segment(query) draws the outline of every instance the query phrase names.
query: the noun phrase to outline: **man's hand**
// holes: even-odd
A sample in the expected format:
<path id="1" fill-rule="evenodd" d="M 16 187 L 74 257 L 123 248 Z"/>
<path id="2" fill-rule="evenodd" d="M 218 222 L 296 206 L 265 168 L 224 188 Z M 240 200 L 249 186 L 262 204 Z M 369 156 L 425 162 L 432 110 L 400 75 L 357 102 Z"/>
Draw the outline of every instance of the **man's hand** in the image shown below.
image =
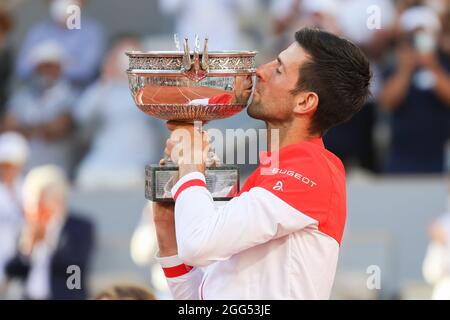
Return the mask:
<path id="1" fill-rule="evenodd" d="M 204 172 L 207 155 L 209 149 L 208 136 L 205 131 L 199 132 L 198 131 L 193 124 L 169 121 L 166 126 L 171 132 L 171 136 L 167 141 L 165 151 L 166 156 L 170 157 L 173 162 L 179 166 L 179 178 L 191 172 Z"/>
<path id="2" fill-rule="evenodd" d="M 415 69 L 417 65 L 418 61 L 418 54 L 412 46 L 404 44 L 397 49 L 397 56 L 400 70 L 405 71 L 409 73 L 412 73 Z"/>
<path id="3" fill-rule="evenodd" d="M 41 224 L 26 224 L 24 231 L 21 236 L 19 243 L 19 250 L 23 255 L 27 256 L 31 255 L 36 245 L 45 239 L 46 231 L 46 226 Z"/>
<path id="4" fill-rule="evenodd" d="M 238 104 L 243 104 L 247 102 L 252 92 L 253 85 L 251 76 L 239 76 L 235 78 L 234 90 L 234 94 L 232 102 Z"/>
<path id="5" fill-rule="evenodd" d="M 175 228 L 174 209 L 174 205 L 170 203 L 163 203 L 153 202 L 153 218 L 156 230 L 157 239 L 159 248 L 159 257 L 167 257 L 177 255 L 177 246 Z"/>
<path id="6" fill-rule="evenodd" d="M 436 53 L 432 52 L 433 53 L 418 54 L 418 64 L 422 67 L 429 70 L 433 71 L 439 69 L 440 67 L 439 63 L 438 58 L 436 55 Z"/>

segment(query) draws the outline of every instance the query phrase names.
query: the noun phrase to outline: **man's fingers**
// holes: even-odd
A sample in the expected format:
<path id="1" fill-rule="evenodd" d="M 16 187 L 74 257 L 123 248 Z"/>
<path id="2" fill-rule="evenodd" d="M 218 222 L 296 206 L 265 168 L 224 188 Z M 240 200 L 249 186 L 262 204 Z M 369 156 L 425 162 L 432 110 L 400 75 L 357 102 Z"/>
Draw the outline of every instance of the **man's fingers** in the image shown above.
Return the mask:
<path id="1" fill-rule="evenodd" d="M 247 90 L 251 88 L 252 86 L 252 80 L 250 76 L 245 76 L 247 77 L 237 77 L 236 80 L 236 86 L 243 90 Z"/>
<path id="2" fill-rule="evenodd" d="M 164 154 L 169 157 L 170 157 L 171 153 L 171 149 L 170 151 L 167 147 L 164 149 Z M 163 159 L 159 162 L 164 161 L 164 165 L 165 164 L 165 160 Z"/>
<path id="3" fill-rule="evenodd" d="M 171 130 L 175 130 L 178 125 L 178 122 L 174 121 L 169 121 L 166 123 L 166 127 L 170 130 L 173 131 Z"/>
<path id="4" fill-rule="evenodd" d="M 210 141 L 210 137 L 208 131 L 202 131 L 203 141 L 208 142 Z"/>
<path id="5" fill-rule="evenodd" d="M 170 154 L 175 146 L 180 142 L 176 141 L 175 141 L 171 139 L 168 139 L 166 142 L 165 154 L 170 155 Z"/>
<path id="6" fill-rule="evenodd" d="M 193 124 L 184 122 L 174 121 L 170 121 L 166 122 L 166 127 L 171 131 L 173 131 L 177 129 L 185 129 L 189 130 L 193 128 Z"/>
<path id="7" fill-rule="evenodd" d="M 247 77 L 245 80 L 244 85 L 245 90 L 249 90 L 253 87 L 253 83 L 251 77 Z"/>
<path id="8" fill-rule="evenodd" d="M 183 124 L 176 122 L 169 121 L 166 126 L 170 129 L 173 130 L 169 139 L 167 139 L 164 151 L 165 155 L 171 158 L 172 161 L 177 164 L 181 161 L 192 164 L 201 161 L 195 159 L 202 159 L 202 153 L 207 150 L 210 139 L 207 131 L 202 130 L 201 135 L 196 131 L 196 127 L 191 124 Z M 180 129 L 189 131 L 186 133 L 182 131 L 176 132 Z"/>
<path id="9" fill-rule="evenodd" d="M 235 83 L 234 93 L 235 97 L 234 96 L 235 101 L 233 102 L 237 102 L 240 103 L 247 100 L 251 93 L 253 86 L 252 79 L 249 75 L 245 77 L 241 76 L 236 78 Z"/>

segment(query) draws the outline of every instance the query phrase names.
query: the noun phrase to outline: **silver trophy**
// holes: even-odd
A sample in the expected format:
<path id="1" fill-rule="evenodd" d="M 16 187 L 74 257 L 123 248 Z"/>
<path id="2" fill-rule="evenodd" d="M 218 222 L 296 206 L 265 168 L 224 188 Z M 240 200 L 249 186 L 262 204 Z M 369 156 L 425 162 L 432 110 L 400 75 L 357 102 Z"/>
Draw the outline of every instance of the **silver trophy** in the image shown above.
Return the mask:
<path id="1" fill-rule="evenodd" d="M 256 52 L 244 51 L 230 51 L 208 52 L 208 39 L 205 39 L 203 52 L 200 53 L 197 37 L 194 52 L 190 51 L 188 39 L 184 39 L 184 51 L 174 51 L 126 52 L 129 59 L 128 79 L 133 99 L 140 110 L 149 115 L 160 119 L 194 123 L 203 123 L 211 120 L 228 118 L 244 110 L 251 102 L 255 85 L 255 74 L 256 70 L 255 61 Z M 206 185 L 216 201 L 226 201 L 236 196 L 239 191 L 239 170 L 238 166 L 222 165 L 216 161 L 206 161 L 214 164 L 205 168 Z M 145 195 L 147 199 L 159 202 L 169 202 L 173 200 L 170 190 L 178 172 L 178 167 L 167 158 L 165 165 L 147 165 L 146 170 L 146 180 Z M 252 94 L 245 97 L 236 98 L 236 85 L 238 78 L 251 77 L 253 86 Z M 214 156 L 213 152 L 209 152 L 210 156 Z"/>

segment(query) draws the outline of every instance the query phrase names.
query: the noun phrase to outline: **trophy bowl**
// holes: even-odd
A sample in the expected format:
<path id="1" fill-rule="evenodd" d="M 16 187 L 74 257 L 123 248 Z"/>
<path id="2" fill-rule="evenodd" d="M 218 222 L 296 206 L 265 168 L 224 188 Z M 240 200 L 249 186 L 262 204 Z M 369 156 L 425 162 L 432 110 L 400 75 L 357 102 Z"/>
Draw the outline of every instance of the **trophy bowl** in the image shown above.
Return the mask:
<path id="1" fill-rule="evenodd" d="M 164 120 L 191 121 L 207 121 L 230 117 L 242 111 L 249 103 L 252 97 L 251 95 L 247 101 L 239 101 L 227 100 L 226 96 L 232 98 L 234 94 L 236 79 L 238 77 L 255 76 L 255 52 L 213 52 L 209 54 L 209 71 L 205 72 L 201 69 L 196 75 L 195 70 L 186 71 L 183 65 L 184 54 L 180 52 L 127 52 L 130 59 L 130 68 L 128 72 L 129 83 L 133 98 L 140 110 L 149 115 Z M 224 96 L 214 103 L 208 103 L 210 98 Z"/>
<path id="2" fill-rule="evenodd" d="M 190 52 L 187 38 L 184 43 L 184 51 L 158 51 L 142 52 L 132 51 L 125 53 L 129 58 L 129 67 L 127 71 L 132 98 L 139 109 L 146 114 L 164 120 L 188 122 L 204 122 L 231 117 L 245 109 L 252 101 L 256 77 L 255 57 L 257 53 L 252 51 L 231 51 L 209 52 L 206 38 L 203 52 L 199 54 L 198 45 L 192 53 Z M 235 166 L 218 165 L 207 168 L 205 173 L 207 185 L 215 200 L 228 200 L 235 196 L 239 190 L 239 169 Z M 169 191 L 173 180 L 178 168 L 169 162 L 165 166 L 154 165 L 146 166 L 146 198 L 153 201 L 172 201 L 172 196 Z M 253 86 L 251 94 L 244 97 L 237 94 L 239 79 L 251 77 Z"/>

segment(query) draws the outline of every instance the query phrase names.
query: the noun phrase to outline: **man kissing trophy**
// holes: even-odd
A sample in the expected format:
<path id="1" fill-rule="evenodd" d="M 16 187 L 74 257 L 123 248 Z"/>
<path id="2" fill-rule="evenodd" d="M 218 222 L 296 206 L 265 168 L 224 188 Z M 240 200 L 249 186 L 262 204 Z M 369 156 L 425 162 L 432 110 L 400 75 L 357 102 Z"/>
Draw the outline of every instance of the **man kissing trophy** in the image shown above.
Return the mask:
<path id="1" fill-rule="evenodd" d="M 196 129 L 202 133 L 202 124 L 211 120 L 228 118 L 244 110 L 251 102 L 254 89 L 256 68 L 255 63 L 256 52 L 250 51 L 226 51 L 208 52 L 208 39 L 205 38 L 203 52 L 200 54 L 198 37 L 195 38 L 195 50 L 190 52 L 188 39 L 184 40 L 183 51 L 173 51 L 127 52 L 129 60 L 128 78 L 133 99 L 140 110 L 149 115 L 164 120 L 191 123 L 195 123 Z M 206 154 L 206 161 L 207 167 L 205 173 L 207 186 L 215 201 L 228 201 L 239 193 L 239 170 L 237 166 L 220 164 L 220 162 L 210 149 Z M 176 180 L 179 168 L 167 157 L 158 165 L 147 165 L 146 170 L 146 180 L 145 195 L 147 199 L 156 202 L 173 202 L 173 196 L 170 192 L 172 181 Z M 250 87 L 242 85 L 246 80 Z M 175 41 L 178 49 L 179 45 L 176 36 Z M 248 91 L 243 94 L 242 90 Z"/>

